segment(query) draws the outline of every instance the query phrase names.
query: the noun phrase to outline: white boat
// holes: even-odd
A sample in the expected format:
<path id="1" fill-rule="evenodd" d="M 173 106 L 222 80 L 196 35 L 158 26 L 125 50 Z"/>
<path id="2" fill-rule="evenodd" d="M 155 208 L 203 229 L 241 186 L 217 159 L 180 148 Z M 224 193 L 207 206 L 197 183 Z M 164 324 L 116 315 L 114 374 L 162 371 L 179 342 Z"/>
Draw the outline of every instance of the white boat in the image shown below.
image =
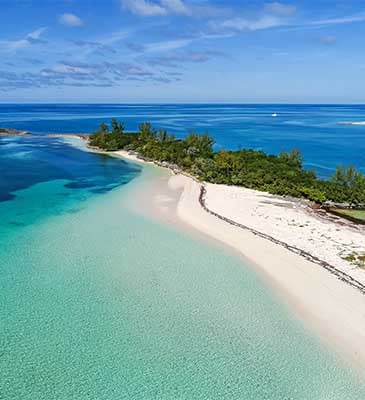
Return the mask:
<path id="1" fill-rule="evenodd" d="M 275 117 L 279 116 L 278 115 L 277 113 L 274 113 L 270 116 Z"/>

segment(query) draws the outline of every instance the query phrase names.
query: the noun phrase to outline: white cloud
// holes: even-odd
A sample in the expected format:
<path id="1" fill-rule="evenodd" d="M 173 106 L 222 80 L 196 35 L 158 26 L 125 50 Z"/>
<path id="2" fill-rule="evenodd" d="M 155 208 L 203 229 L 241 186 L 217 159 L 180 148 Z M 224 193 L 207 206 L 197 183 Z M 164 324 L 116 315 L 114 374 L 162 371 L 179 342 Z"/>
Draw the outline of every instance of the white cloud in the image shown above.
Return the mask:
<path id="1" fill-rule="evenodd" d="M 157 16 L 166 15 L 167 13 L 165 8 L 157 4 L 144 0 L 122 0 L 122 5 L 129 10 L 134 13 L 138 15 L 145 16 Z"/>
<path id="2" fill-rule="evenodd" d="M 170 40 L 152 43 L 144 45 L 144 51 L 151 52 L 161 52 L 174 50 L 188 46 L 192 41 L 191 39 L 177 39 L 175 40 Z"/>
<path id="3" fill-rule="evenodd" d="M 169 12 L 177 14 L 186 14 L 186 15 L 190 14 L 190 11 L 186 5 L 184 4 L 182 0 L 159 0 L 161 1 L 161 5 Z"/>
<path id="4" fill-rule="evenodd" d="M 43 33 L 45 32 L 47 28 L 46 27 L 42 27 L 28 34 L 26 37 L 29 40 L 38 40 Z"/>
<path id="5" fill-rule="evenodd" d="M 221 35 L 232 35 L 240 32 L 249 31 L 255 31 L 281 27 L 290 30 L 316 29 L 331 25 L 338 25 L 365 22 L 365 14 L 357 14 L 348 16 L 307 21 L 301 21 L 290 19 L 289 10 L 288 8 L 285 12 L 282 8 L 283 4 L 277 2 L 266 4 L 265 9 L 266 12 L 262 16 L 255 19 L 250 19 L 243 17 L 232 18 L 221 22 L 217 22 L 210 24 L 212 29 L 211 33 Z M 274 15 L 273 11 L 275 9 L 277 14 L 282 14 L 280 15 Z M 271 13 L 268 13 L 269 9 L 268 6 L 271 6 Z"/>
<path id="6" fill-rule="evenodd" d="M 221 28 L 225 29 L 229 29 L 235 31 L 254 31 L 266 29 L 275 27 L 283 25 L 283 21 L 276 17 L 267 15 L 255 20 L 250 20 L 243 18 L 239 17 L 224 21 L 220 26 Z"/>
<path id="7" fill-rule="evenodd" d="M 287 24 L 287 28 L 289 31 L 302 30 L 320 29 L 329 26 L 334 25 L 351 24 L 356 23 L 365 22 L 365 14 L 358 14 L 354 15 L 340 17 L 336 17 L 332 18 L 322 19 L 311 21 L 299 21 L 295 23 Z"/>
<path id="8" fill-rule="evenodd" d="M 284 16 L 288 16 L 292 15 L 296 13 L 296 8 L 294 5 L 286 4 L 278 2 L 273 2 L 265 4 L 265 11 L 269 12 L 270 13 Z"/>
<path id="9" fill-rule="evenodd" d="M 40 38 L 42 34 L 46 31 L 47 27 L 41 27 L 29 33 L 23 38 L 18 40 L 1 42 L 1 44 L 3 44 L 6 49 L 11 50 L 16 50 L 20 49 L 25 48 L 33 44 L 40 43 L 42 42 L 41 38 Z"/>
<path id="10" fill-rule="evenodd" d="M 68 13 L 63 13 L 59 18 L 59 22 L 62 24 L 72 27 L 79 27 L 83 26 L 83 22 L 79 17 L 74 14 Z"/>
<path id="11" fill-rule="evenodd" d="M 63 74 L 89 74 L 94 71 L 90 70 L 92 69 L 81 67 L 64 64 L 61 64 L 52 68 L 51 71 L 56 73 Z"/>
<path id="12" fill-rule="evenodd" d="M 314 21 L 310 22 L 310 25 L 330 25 L 345 24 L 359 22 L 364 22 L 365 20 L 365 15 L 363 14 L 359 14 L 355 15 L 344 17 L 326 19 Z"/>
<path id="13" fill-rule="evenodd" d="M 172 14 L 187 15 L 191 13 L 189 9 L 182 0 L 161 0 L 157 1 L 143 0 L 121 0 L 122 6 L 127 9 L 136 14 L 142 16 L 162 16 Z"/>

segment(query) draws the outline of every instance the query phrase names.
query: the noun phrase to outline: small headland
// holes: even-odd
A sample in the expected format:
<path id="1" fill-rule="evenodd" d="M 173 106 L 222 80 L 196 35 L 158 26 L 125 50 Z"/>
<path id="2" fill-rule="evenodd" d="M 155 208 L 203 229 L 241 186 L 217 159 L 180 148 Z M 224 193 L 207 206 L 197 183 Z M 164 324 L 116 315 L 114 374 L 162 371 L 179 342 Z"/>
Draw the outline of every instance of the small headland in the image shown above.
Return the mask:
<path id="1" fill-rule="evenodd" d="M 11 128 L 6 128 L 0 127 L 0 136 L 24 136 L 29 135 L 29 132 L 15 129 Z"/>

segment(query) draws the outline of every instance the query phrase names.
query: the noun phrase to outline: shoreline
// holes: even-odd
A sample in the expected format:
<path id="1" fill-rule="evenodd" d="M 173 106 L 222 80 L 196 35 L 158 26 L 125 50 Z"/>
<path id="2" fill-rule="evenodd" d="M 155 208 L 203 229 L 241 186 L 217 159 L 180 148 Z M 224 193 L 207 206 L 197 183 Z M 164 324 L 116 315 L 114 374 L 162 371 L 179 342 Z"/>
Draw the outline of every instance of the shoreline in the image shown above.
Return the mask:
<path id="1" fill-rule="evenodd" d="M 27 136 L 31 134 L 27 131 L 19 130 L 11 128 L 1 128 L 0 126 L 0 136 Z"/>
<path id="2" fill-rule="evenodd" d="M 189 177 L 168 173 L 139 189 L 144 195 L 143 199 L 140 195 L 138 202 L 134 200 L 131 206 L 136 212 L 158 221 L 164 221 L 195 236 L 211 241 L 232 251 L 252 268 L 273 291 L 302 325 L 320 339 L 322 343 L 345 361 L 350 361 L 361 374 L 365 365 L 365 349 L 363 345 L 365 338 L 365 296 L 326 270 L 277 244 L 219 219 L 205 211 L 199 203 L 200 185 Z"/>
<path id="3" fill-rule="evenodd" d="M 344 272 L 325 261 L 324 261 L 301 249 L 293 246 L 272 236 L 266 234 L 248 226 L 244 225 L 211 210 L 206 203 L 206 197 L 207 191 L 205 186 L 201 185 L 199 197 L 198 201 L 200 205 L 206 212 L 223 221 L 229 224 L 250 232 L 254 235 L 262 238 L 280 246 L 295 254 L 297 254 L 305 259 L 322 267 L 334 275 L 340 280 L 350 285 L 365 295 L 365 284 L 357 280 L 352 276 Z"/>
<path id="4" fill-rule="evenodd" d="M 76 139 L 82 141 L 88 151 L 109 156 L 120 157 L 136 163 L 153 165 L 162 168 L 166 169 L 174 174 L 180 174 L 187 177 L 200 184 L 200 193 L 198 198 L 200 205 L 205 211 L 229 224 L 237 226 L 276 244 L 283 247 L 292 252 L 301 256 L 310 261 L 319 265 L 358 290 L 365 295 L 365 265 L 361 266 L 355 264 L 359 256 L 365 255 L 365 239 L 362 240 L 358 238 L 354 247 L 350 237 L 351 247 L 348 242 L 346 239 L 340 253 L 336 248 L 326 249 L 328 254 L 316 254 L 316 249 L 302 247 L 308 238 L 300 238 L 300 243 L 291 243 L 278 237 L 277 233 L 266 232 L 256 226 L 256 223 L 262 221 L 254 221 L 253 225 L 249 226 L 245 221 L 238 221 L 235 214 L 230 218 L 225 209 L 215 210 L 209 207 L 207 203 L 207 187 L 212 188 L 229 188 L 231 191 L 238 190 L 254 193 L 258 196 L 269 197 L 269 202 L 273 199 L 279 202 L 295 204 L 293 208 L 301 208 L 307 213 L 311 213 L 310 218 L 314 216 L 323 223 L 334 226 L 336 230 L 343 229 L 348 231 L 353 230 L 358 230 L 357 233 L 365 236 L 365 227 L 350 221 L 348 219 L 337 216 L 324 210 L 316 210 L 306 201 L 278 196 L 256 190 L 248 189 L 237 186 L 218 185 L 198 181 L 195 177 L 166 162 L 159 162 L 143 158 L 136 152 L 123 150 L 113 151 L 106 151 L 90 146 L 88 142 L 88 134 L 74 133 L 66 134 L 52 133 L 46 135 L 49 137 L 56 137 L 64 139 Z M 331 251 L 341 258 L 333 261 L 326 259 Z M 295 235 L 303 232 L 289 232 L 289 236 Z M 214 194 L 218 197 L 223 197 L 217 190 Z M 237 204 L 232 203 L 232 207 L 237 209 Z M 23 133 L 22 131 L 11 130 L 12 132 Z M 226 192 L 224 201 L 228 200 Z M 314 240 L 310 236 L 309 241 Z M 300 225 L 304 221 L 299 221 Z M 334 241 L 338 240 L 337 236 Z M 352 251 L 350 252 L 347 247 Z"/>
<path id="5" fill-rule="evenodd" d="M 238 226 L 230 224 L 204 210 L 199 202 L 201 194 L 201 184 L 188 176 L 174 173 L 165 167 L 166 175 L 155 178 L 144 187 L 138 189 L 143 196 L 137 196 L 139 200 L 130 205 L 136 212 L 150 218 L 167 223 L 199 238 L 214 242 L 214 244 L 233 252 L 253 269 L 287 307 L 299 322 L 325 345 L 346 362 L 350 362 L 363 377 L 365 364 L 365 349 L 363 345 L 365 338 L 365 295 L 321 266 L 286 248 L 279 244 L 270 241 Z M 117 151 L 113 155 L 130 161 L 153 166 L 153 162 L 147 163 L 136 156 L 123 151 Z"/>
<path id="6" fill-rule="evenodd" d="M 174 226 L 178 226 L 219 242 L 232 249 L 249 263 L 275 291 L 296 317 L 314 332 L 337 353 L 361 368 L 365 367 L 365 349 L 363 345 L 365 338 L 365 297 L 361 293 L 331 274 L 327 270 L 280 245 L 257 235 L 249 230 L 240 228 L 235 218 L 235 224 L 230 224 L 205 210 L 199 202 L 201 195 L 201 184 L 192 177 L 174 171 L 166 165 L 140 159 L 137 154 L 132 154 L 125 151 L 106 152 L 91 148 L 86 145 L 85 150 L 124 159 L 142 164 L 147 164 L 164 168 L 167 173 L 160 179 L 152 179 L 146 192 L 143 188 L 143 194 L 133 205 L 136 211 L 158 220 L 166 220 Z M 75 134 L 67 136 L 87 142 L 87 138 Z M 225 213 L 217 213 L 229 219 Z M 222 197 L 223 202 L 230 199 Z M 258 192 L 261 196 L 264 192 Z M 209 211 L 213 208 L 209 205 Z"/>
<path id="7" fill-rule="evenodd" d="M 176 169 L 170 168 L 168 164 L 142 160 L 137 154 L 121 150 L 108 153 L 90 149 L 96 152 L 124 158 L 137 163 L 154 165 L 166 169 L 173 174 L 183 176 L 198 184 L 200 188 L 197 200 L 203 210 L 228 224 L 236 226 L 286 249 L 323 268 L 333 274 L 340 280 L 359 290 L 363 294 L 365 294 L 365 270 L 352 264 L 346 260 L 345 254 L 350 254 L 348 247 L 352 251 L 365 252 L 365 230 L 363 226 L 349 222 L 341 217 L 335 218 L 326 212 L 322 213 L 312 209 L 307 204 L 297 199 L 287 199 L 283 197 L 272 195 L 268 193 L 236 186 L 218 185 L 198 181 L 195 177 Z M 277 221 L 265 221 L 266 231 L 264 226 L 256 226 L 260 218 L 252 218 L 251 224 L 247 224 L 244 218 L 252 216 L 246 215 L 241 209 L 237 209 L 237 202 L 232 201 L 232 197 L 240 196 L 240 190 L 245 195 L 239 200 L 244 204 L 254 196 L 261 198 L 265 201 L 254 199 L 256 202 L 255 207 L 268 208 L 269 204 L 274 205 L 267 213 L 274 212 L 283 208 L 286 214 L 293 210 L 290 216 L 295 223 L 291 223 L 288 231 L 282 232 L 266 228 L 272 222 L 278 225 Z M 318 252 L 318 248 L 307 243 L 302 247 L 303 242 L 314 241 L 331 242 L 332 246 Z M 311 235 L 305 236 L 308 230 L 307 225 L 312 229 L 320 230 L 321 234 L 313 239 Z M 280 226 L 289 222 L 285 220 L 285 214 L 281 213 L 277 217 Z M 222 208 L 222 203 L 230 202 L 230 207 Z M 299 242 L 292 239 L 290 235 L 298 236 Z M 209 201 L 215 203 L 212 208 L 207 204 Z M 332 229 L 332 235 L 326 233 Z M 280 234 L 284 235 L 284 239 L 280 238 Z M 345 243 L 337 243 L 342 239 Z M 219 200 L 213 202 L 211 198 Z M 267 220 L 269 216 L 262 216 Z M 331 256 L 332 252 L 337 256 Z M 208 200 L 208 191 L 210 195 Z M 341 230 L 340 234 L 336 233 Z M 229 211 L 233 216 L 229 215 Z"/>

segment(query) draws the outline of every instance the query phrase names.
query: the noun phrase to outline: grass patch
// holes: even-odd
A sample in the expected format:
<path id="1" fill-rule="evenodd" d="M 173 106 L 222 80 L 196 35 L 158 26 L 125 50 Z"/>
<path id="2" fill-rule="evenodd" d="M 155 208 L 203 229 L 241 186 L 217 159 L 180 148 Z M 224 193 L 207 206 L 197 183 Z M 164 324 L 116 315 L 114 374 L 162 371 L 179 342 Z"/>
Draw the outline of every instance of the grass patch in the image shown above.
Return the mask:
<path id="1" fill-rule="evenodd" d="M 345 217 L 349 217 L 365 223 L 365 210 L 349 209 L 334 209 L 331 211 L 333 211 L 338 215 L 344 216 Z"/>
<path id="2" fill-rule="evenodd" d="M 365 269 L 365 253 L 359 253 L 353 252 L 343 257 L 343 259 L 349 262 L 355 266 L 359 268 Z"/>

